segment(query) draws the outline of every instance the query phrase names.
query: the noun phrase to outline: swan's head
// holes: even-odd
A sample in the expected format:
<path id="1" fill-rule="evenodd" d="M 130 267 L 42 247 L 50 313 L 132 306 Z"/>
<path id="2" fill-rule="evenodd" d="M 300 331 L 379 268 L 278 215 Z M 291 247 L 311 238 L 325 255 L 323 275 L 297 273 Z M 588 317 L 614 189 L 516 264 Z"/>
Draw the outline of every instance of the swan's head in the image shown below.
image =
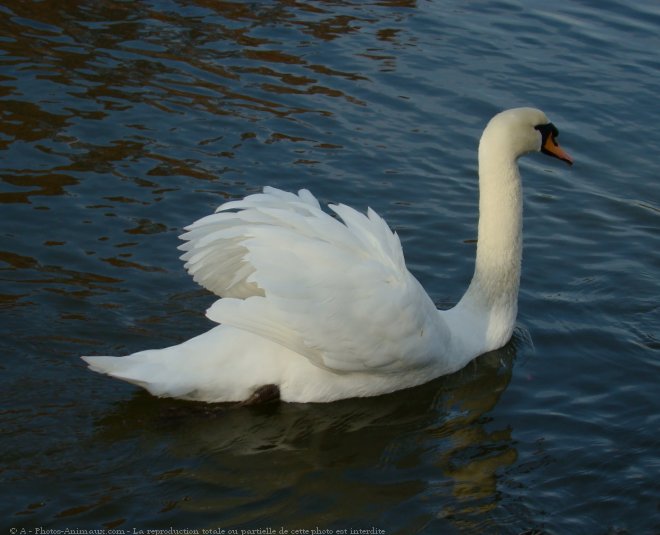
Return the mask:
<path id="1" fill-rule="evenodd" d="M 532 108 L 514 108 L 502 112 L 493 117 L 484 131 L 480 144 L 482 148 L 486 146 L 517 158 L 529 152 L 540 152 L 559 159 L 571 165 L 573 162 L 571 157 L 561 149 L 557 142 L 559 132 L 542 111 Z"/>

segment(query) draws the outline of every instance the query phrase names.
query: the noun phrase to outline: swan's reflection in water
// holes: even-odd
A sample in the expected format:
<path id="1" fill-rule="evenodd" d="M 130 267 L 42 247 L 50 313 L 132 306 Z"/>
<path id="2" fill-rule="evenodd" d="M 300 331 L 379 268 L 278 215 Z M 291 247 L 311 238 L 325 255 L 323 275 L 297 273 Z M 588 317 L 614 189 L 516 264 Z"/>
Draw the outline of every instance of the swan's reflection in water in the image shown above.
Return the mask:
<path id="1" fill-rule="evenodd" d="M 423 530 L 431 524 L 452 525 L 453 519 L 478 523 L 497 505 L 498 474 L 518 457 L 511 438 L 511 429 L 499 426 L 489 414 L 510 381 L 515 350 L 513 343 L 502 349 L 482 356 L 459 372 L 414 389 L 374 398 L 346 400 L 329 404 L 274 404 L 253 408 L 229 408 L 154 398 L 141 392 L 129 401 L 122 403 L 99 423 L 100 435 L 107 441 L 135 440 L 141 453 L 154 456 L 151 474 L 161 500 L 177 510 L 177 518 L 187 514 L 210 525 L 255 526 L 343 527 L 379 524 L 390 533 L 416 525 Z M 418 518 L 412 523 L 406 512 L 409 508 Z M 428 513 L 419 518 L 420 502 Z M 161 464 L 167 471 L 158 471 Z"/>

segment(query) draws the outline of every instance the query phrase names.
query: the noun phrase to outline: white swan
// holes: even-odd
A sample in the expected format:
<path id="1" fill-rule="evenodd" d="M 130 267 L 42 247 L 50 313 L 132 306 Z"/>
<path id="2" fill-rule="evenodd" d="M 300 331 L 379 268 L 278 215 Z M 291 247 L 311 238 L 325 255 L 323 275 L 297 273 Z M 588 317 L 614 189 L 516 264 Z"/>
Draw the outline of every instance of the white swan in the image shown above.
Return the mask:
<path id="1" fill-rule="evenodd" d="M 252 402 L 274 397 L 291 402 L 325 402 L 352 397 L 378 395 L 413 386 L 458 370 L 481 353 L 501 347 L 510 339 L 516 319 L 522 245 L 522 191 L 517 159 L 526 153 L 538 150 L 572 164 L 571 158 L 556 144 L 558 132 L 542 111 L 520 107 L 497 114 L 485 128 L 479 146 L 479 223 L 475 270 L 470 286 L 458 304 L 450 310 L 437 310 L 427 294 L 406 267 L 399 239 L 371 208 L 366 216 L 344 205 L 329 206 L 344 222 L 322 211 L 318 202 L 306 189 L 294 194 L 267 187 L 261 193 L 221 205 L 214 214 L 196 221 L 182 236 L 187 270 L 197 282 L 221 297 L 207 312 L 207 316 L 220 325 L 181 344 L 164 349 L 143 351 L 122 358 L 104 356 L 82 357 L 93 370 L 142 386 L 155 395 L 213 402 Z"/>

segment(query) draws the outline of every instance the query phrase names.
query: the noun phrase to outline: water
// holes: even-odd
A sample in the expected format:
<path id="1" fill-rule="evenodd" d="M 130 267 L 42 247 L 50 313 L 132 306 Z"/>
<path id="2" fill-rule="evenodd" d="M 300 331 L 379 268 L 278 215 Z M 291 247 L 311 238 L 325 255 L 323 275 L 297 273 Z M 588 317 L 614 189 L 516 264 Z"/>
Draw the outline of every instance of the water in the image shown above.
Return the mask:
<path id="1" fill-rule="evenodd" d="M 660 455 L 658 390 L 660 259 L 658 184 L 660 61 L 660 9 L 656 2 L 435 2 L 410 0 L 367 2 L 206 2 L 194 0 L 126 2 L 9 2 L 0 7 L 0 112 L 2 241 L 1 482 L 0 518 L 12 528 L 110 528 L 125 532 L 161 528 L 384 530 L 387 534 L 488 533 L 660 533 Z M 404 393 L 323 405 L 281 405 L 221 412 L 188 403 L 155 399 L 129 385 L 90 373 L 77 357 L 82 354 L 121 354 L 180 342 L 211 327 L 202 312 L 214 299 L 188 279 L 175 250 L 180 229 L 224 201 L 272 185 L 288 189 L 309 187 L 321 200 L 375 208 L 401 236 L 409 266 L 440 306 L 450 306 L 461 296 L 471 275 L 476 221 L 476 143 L 482 127 L 496 111 L 521 104 L 544 108 L 561 132 L 562 145 L 577 161 L 572 169 L 537 155 L 521 164 L 525 183 L 525 253 L 518 325 L 510 345 L 476 360 L 460 372 Z"/>

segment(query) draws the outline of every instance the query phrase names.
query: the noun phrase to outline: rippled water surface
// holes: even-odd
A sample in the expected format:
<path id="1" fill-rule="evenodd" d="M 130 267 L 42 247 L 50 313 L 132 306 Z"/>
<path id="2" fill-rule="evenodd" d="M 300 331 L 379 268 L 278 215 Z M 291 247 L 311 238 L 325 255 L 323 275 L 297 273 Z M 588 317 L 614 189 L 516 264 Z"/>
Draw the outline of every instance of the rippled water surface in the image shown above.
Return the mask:
<path id="1" fill-rule="evenodd" d="M 659 302 L 660 245 L 658 155 L 660 151 L 660 7 L 656 1 L 600 2 L 278 1 L 240 2 L 203 0 L 40 2 L 6 1 L 0 7 L 0 145 L 1 261 L 0 517 L 7 528 L 163 529 L 376 529 L 391 534 L 486 533 L 607 534 L 660 533 Z M 440 307 L 458 301 L 471 276 L 476 228 L 476 145 L 481 129 L 494 112 L 521 104 L 543 108 L 561 131 L 562 144 L 577 162 L 573 169 L 534 154 L 522 163 L 525 186 L 525 253 L 517 330 L 507 347 L 479 358 L 458 373 L 402 393 L 321 405 L 275 405 L 219 411 L 195 404 L 157 399 L 131 386 L 87 371 L 80 354 L 120 354 L 178 343 L 211 327 L 202 313 L 214 299 L 187 276 L 175 250 L 181 228 L 223 202 L 271 185 L 289 189 L 308 187 L 323 201 L 377 209 L 401 236 L 409 266 Z"/>

